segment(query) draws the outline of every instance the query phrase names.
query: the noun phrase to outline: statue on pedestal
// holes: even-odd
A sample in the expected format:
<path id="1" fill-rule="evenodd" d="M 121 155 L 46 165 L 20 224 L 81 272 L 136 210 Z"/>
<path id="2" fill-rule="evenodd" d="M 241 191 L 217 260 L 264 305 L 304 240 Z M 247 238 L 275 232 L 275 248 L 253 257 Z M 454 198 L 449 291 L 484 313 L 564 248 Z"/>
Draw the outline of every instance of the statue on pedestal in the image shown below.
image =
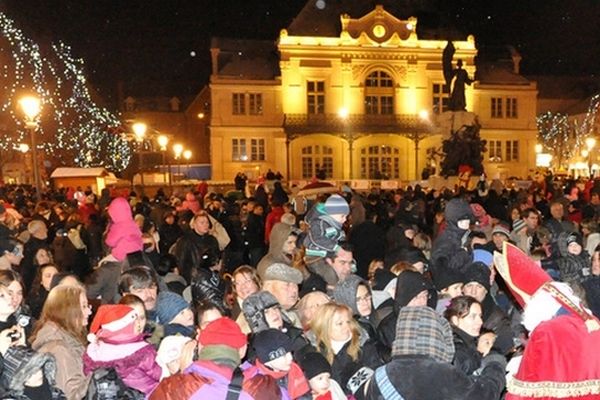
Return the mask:
<path id="1" fill-rule="evenodd" d="M 452 69 L 452 61 L 455 51 L 453 44 L 449 41 L 443 53 L 443 69 L 446 85 L 451 89 L 451 93 L 449 101 L 449 109 L 452 111 L 466 111 L 465 85 L 470 85 L 474 82 L 468 75 L 467 71 L 462 68 L 463 63 L 461 59 L 457 60 L 456 68 Z"/>

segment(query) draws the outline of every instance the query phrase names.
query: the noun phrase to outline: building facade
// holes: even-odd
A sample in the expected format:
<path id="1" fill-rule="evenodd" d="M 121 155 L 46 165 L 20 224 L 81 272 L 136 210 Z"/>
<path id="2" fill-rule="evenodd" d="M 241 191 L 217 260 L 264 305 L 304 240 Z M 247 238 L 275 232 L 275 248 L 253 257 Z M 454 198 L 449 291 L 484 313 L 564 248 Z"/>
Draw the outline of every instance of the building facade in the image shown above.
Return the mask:
<path id="1" fill-rule="evenodd" d="M 454 60 L 461 59 L 469 76 L 477 79 L 465 92 L 468 112 L 447 112 L 449 94 L 442 69 L 442 54 L 449 40 L 418 31 L 418 20 L 413 17 L 401 19 L 380 5 L 367 10 L 350 10 L 354 18 L 342 11 L 325 21 L 323 14 L 316 15 L 311 1 L 288 28 L 282 30 L 276 42 L 243 41 L 215 39 L 212 44 L 210 143 L 213 180 L 231 179 L 241 170 L 253 178 L 269 170 L 281 172 L 286 178 L 298 180 L 309 179 L 318 174 L 334 180 L 373 179 L 411 180 L 420 179 L 422 170 L 439 162 L 436 156 L 451 127 L 478 121 L 482 138 L 488 141 L 484 164 L 488 176 L 506 178 L 511 176 L 526 177 L 535 166 L 537 85 L 518 74 L 519 57 L 516 53 L 505 63 L 475 66 L 475 60 L 478 53 L 473 36 L 452 41 L 456 50 Z"/>

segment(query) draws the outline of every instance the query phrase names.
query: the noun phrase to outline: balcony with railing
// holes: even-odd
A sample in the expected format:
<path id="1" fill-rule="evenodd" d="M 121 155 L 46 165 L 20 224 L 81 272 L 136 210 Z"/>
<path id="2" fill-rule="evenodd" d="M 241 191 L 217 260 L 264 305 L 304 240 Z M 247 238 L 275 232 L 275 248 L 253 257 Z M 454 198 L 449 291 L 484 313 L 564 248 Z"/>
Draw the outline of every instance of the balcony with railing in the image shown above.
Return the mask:
<path id="1" fill-rule="evenodd" d="M 343 116 L 336 114 L 285 114 L 284 123 L 285 132 L 292 136 L 300 136 L 304 134 L 318 133 L 345 134 L 349 130 L 365 134 L 374 133 L 395 133 L 399 134 L 412 133 L 426 133 L 431 131 L 431 124 L 422 118 L 417 114 L 350 114 Z"/>

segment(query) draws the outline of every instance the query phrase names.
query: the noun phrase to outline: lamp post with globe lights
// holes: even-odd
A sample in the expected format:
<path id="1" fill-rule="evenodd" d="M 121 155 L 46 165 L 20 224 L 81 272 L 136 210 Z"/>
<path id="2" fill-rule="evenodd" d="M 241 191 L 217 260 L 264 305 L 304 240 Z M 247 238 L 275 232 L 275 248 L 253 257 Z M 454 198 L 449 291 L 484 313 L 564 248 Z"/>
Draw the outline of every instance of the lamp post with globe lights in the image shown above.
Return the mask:
<path id="1" fill-rule="evenodd" d="M 168 146 L 169 139 L 167 135 L 162 134 L 157 137 L 157 142 L 161 151 L 163 160 L 163 164 L 164 166 L 166 160 L 167 162 L 167 168 L 168 168 L 166 176 L 166 179 L 168 182 L 170 188 L 171 186 L 170 165 L 168 161 L 167 148 L 167 144 Z"/>
<path id="2" fill-rule="evenodd" d="M 39 98 L 32 96 L 27 96 L 20 99 L 18 102 L 25 116 L 25 126 L 29 131 L 30 135 L 32 158 L 32 163 L 36 193 L 35 197 L 37 200 L 41 200 L 41 182 L 39 170 L 39 166 L 37 160 L 37 148 L 35 132 L 38 126 L 36 119 L 41 111 L 41 104 Z"/>
<path id="3" fill-rule="evenodd" d="M 186 175 L 189 180 L 189 178 L 190 160 L 192 156 L 192 151 L 190 150 L 184 150 L 183 153 L 183 157 L 186 161 L 187 166 L 186 167 Z"/>
<path id="4" fill-rule="evenodd" d="M 180 167 L 181 159 L 180 161 L 184 148 L 183 150 L 183 145 L 179 143 L 177 143 L 173 145 L 174 159 L 177 160 L 178 171 L 177 171 L 179 176 L 180 174 Z"/>

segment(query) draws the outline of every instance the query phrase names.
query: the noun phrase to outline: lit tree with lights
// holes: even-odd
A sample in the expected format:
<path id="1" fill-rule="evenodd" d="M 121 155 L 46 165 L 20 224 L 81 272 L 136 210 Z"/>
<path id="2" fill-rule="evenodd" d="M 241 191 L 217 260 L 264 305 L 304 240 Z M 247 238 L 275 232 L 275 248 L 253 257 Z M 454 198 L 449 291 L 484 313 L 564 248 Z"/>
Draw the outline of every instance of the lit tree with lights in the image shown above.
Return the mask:
<path id="1" fill-rule="evenodd" d="M 17 149 L 22 142 L 29 142 L 23 120 L 17 106 L 18 99 L 26 91 L 39 97 L 42 104 L 42 111 L 37 121 L 39 127 L 36 132 L 39 148 L 44 150 L 45 157 L 53 160 L 59 165 L 88 167 L 102 166 L 114 171 L 121 171 L 127 167 L 131 156 L 129 144 L 119 134 L 121 124 L 117 117 L 106 109 L 95 104 L 89 92 L 83 70 L 83 61 L 74 58 L 71 54 L 70 48 L 63 43 L 53 44 L 47 48 L 40 46 L 26 36 L 4 13 L 0 12 L 0 59 L 3 67 L 0 74 L 0 132 L 0 151 L 9 151 Z"/>
<path id="2" fill-rule="evenodd" d="M 559 168 L 564 167 L 566 162 L 571 158 L 576 155 L 583 145 L 585 139 L 591 135 L 594 130 L 596 123 L 597 114 L 600 107 L 600 95 L 596 95 L 591 98 L 586 114 L 581 121 L 576 120 L 570 121 L 568 114 L 554 113 L 549 111 L 541 115 L 537 118 L 538 138 L 544 149 L 551 152 L 556 160 Z"/>

